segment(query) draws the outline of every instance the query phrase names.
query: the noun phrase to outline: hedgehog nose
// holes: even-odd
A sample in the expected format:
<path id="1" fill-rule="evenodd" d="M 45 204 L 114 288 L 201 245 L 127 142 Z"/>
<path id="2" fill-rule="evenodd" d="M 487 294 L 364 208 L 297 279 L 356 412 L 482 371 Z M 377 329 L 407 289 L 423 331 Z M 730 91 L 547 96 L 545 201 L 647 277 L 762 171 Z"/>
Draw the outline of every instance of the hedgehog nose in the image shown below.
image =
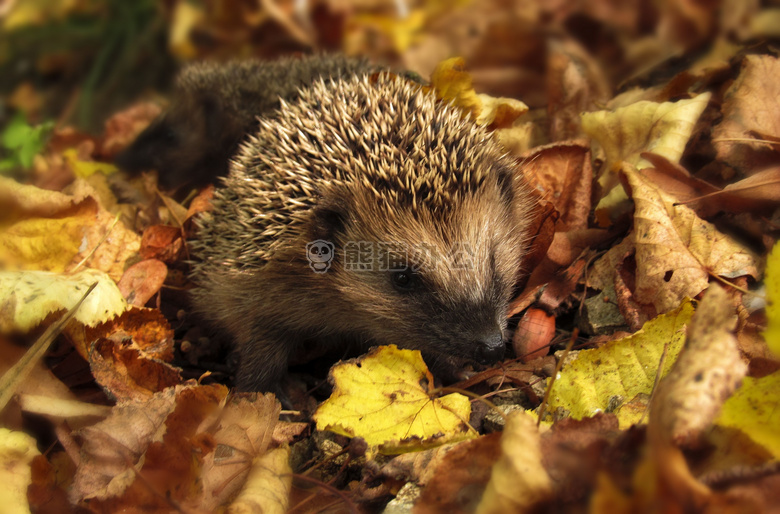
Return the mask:
<path id="1" fill-rule="evenodd" d="M 503 359 L 505 352 L 505 344 L 503 339 L 503 335 L 501 331 L 496 331 L 490 333 L 483 337 L 477 340 L 476 355 L 476 360 L 481 364 L 492 364 Z"/>

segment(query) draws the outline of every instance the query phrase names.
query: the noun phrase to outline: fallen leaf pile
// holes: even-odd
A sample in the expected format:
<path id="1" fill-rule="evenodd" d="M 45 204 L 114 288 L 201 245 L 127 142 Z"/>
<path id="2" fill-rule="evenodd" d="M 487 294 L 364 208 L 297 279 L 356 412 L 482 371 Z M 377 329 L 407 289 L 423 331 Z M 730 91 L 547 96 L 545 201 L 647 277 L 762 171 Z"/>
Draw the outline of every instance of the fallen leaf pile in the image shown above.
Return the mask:
<path id="1" fill-rule="evenodd" d="M 768 2 L 601 1 L 573 2 L 448 0 L 395 2 L 274 0 L 121 4 L 108 0 L 63 3 L 28 0 L 0 5 L 0 94 L 14 116 L 0 115 L 0 413 L 0 504 L 6 512 L 480 512 L 639 512 L 775 512 L 780 502 L 780 88 L 780 11 Z M 327 355 L 314 345 L 295 357 L 290 375 L 275 393 L 239 393 L 230 389 L 237 365 L 232 342 L 189 312 L 189 240 L 197 236 L 195 217 L 209 209 L 214 185 L 198 191 L 160 191 L 155 172 L 128 177 L 112 161 L 161 111 L 174 60 L 281 55 L 332 50 L 364 56 L 429 80 L 423 91 L 490 131 L 515 161 L 539 206 L 529 224 L 533 237 L 509 311 L 513 354 L 491 369 L 473 368 L 462 383 L 441 385 L 417 351 L 378 346 L 361 356 Z M 44 38 L 84 26 L 81 39 Z M 139 71 L 140 56 L 150 59 L 148 77 Z M 168 48 L 165 55 L 151 59 L 150 46 Z M 135 100 L 117 113 L 122 98 Z"/>

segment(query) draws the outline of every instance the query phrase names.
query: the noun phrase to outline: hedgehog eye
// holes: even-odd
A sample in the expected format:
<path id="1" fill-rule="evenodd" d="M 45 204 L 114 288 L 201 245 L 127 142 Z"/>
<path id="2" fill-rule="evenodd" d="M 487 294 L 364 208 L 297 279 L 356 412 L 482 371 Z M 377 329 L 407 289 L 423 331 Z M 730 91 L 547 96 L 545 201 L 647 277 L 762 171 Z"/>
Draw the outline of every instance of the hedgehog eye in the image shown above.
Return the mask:
<path id="1" fill-rule="evenodd" d="M 391 272 L 391 278 L 394 286 L 397 290 L 405 292 L 415 289 L 418 283 L 418 279 L 410 268 L 405 268 L 407 269 Z"/>

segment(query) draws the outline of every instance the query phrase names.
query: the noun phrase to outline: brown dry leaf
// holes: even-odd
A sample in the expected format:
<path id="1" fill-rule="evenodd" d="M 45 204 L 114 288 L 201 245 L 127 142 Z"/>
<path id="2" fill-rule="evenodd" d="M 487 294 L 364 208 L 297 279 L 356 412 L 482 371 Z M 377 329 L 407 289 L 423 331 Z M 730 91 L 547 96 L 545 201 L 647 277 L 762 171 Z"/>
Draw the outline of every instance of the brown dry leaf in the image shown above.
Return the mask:
<path id="1" fill-rule="evenodd" d="M 180 369 L 161 361 L 147 357 L 137 347 L 133 347 L 133 343 L 124 341 L 120 333 L 111 338 L 98 340 L 92 346 L 89 356 L 90 367 L 97 383 L 101 385 L 108 394 L 119 400 L 133 400 L 140 401 L 158 392 L 181 383 Z"/>
<path id="2" fill-rule="evenodd" d="M 780 119 L 777 115 L 777 100 L 780 96 L 780 85 L 776 79 L 780 74 L 780 59 L 770 55 L 749 55 L 744 58 L 740 75 L 725 95 L 725 99 L 722 109 L 723 121 L 714 128 L 712 135 L 718 158 L 747 174 L 776 164 L 779 158 L 777 141 L 780 136 Z"/>
<path id="3" fill-rule="evenodd" d="M 523 266 L 523 269 L 533 269 L 522 292 L 510 305 L 507 315 L 512 316 L 520 312 L 533 303 L 536 299 L 540 290 L 548 284 L 559 279 L 563 280 L 560 284 L 562 288 L 557 290 L 555 297 L 563 301 L 563 291 L 571 286 L 567 285 L 573 273 L 561 273 L 561 271 L 569 269 L 573 272 L 578 271 L 572 268 L 579 257 L 583 256 L 588 248 L 598 247 L 613 238 L 606 230 L 598 229 L 587 229 L 585 230 L 573 230 L 565 232 L 555 232 L 551 243 L 545 248 L 546 252 L 541 261 L 532 267 Z M 549 307 L 555 308 L 557 305 L 548 304 Z"/>
<path id="4" fill-rule="evenodd" d="M 662 40 L 673 44 L 677 49 L 684 48 L 694 48 L 713 34 L 718 22 L 718 10 L 713 7 L 721 2 L 686 0 L 662 0 L 657 2 L 660 16 L 658 32 Z"/>
<path id="5" fill-rule="evenodd" d="M 69 456 L 63 451 L 48 454 L 49 460 L 43 455 L 36 456 L 31 463 L 32 481 L 27 490 L 27 497 L 32 512 L 65 514 L 76 511 L 68 501 L 66 490 L 68 484 L 75 471 L 75 466 Z"/>
<path id="6" fill-rule="evenodd" d="M 675 199 L 656 187 L 633 168 L 626 165 L 623 169 L 635 207 L 633 232 L 621 244 L 614 247 L 594 265 L 593 286 L 603 290 L 604 284 L 597 283 L 607 277 L 618 278 L 616 272 L 619 263 L 633 250 L 636 263 L 635 286 L 633 290 L 633 298 L 641 304 L 652 305 L 659 314 L 675 309 L 685 297 L 694 297 L 706 288 L 711 274 L 732 278 L 747 275 L 760 278 L 761 260 L 749 250 L 727 236 L 717 231 L 713 225 L 701 219 L 686 205 L 675 205 Z"/>
<path id="7" fill-rule="evenodd" d="M 201 213 L 210 211 L 212 207 L 211 202 L 215 189 L 213 185 L 209 185 L 200 191 L 196 197 L 191 202 L 185 218 L 188 222 L 192 217 Z"/>
<path id="8" fill-rule="evenodd" d="M 166 263 L 173 263 L 178 261 L 184 247 L 184 242 L 182 236 L 182 230 L 176 227 L 163 225 L 156 225 L 148 228 L 144 231 L 141 243 L 140 255 L 144 259 L 157 259 Z"/>
<path id="9" fill-rule="evenodd" d="M 538 147 L 520 156 L 524 160 L 523 171 L 529 180 L 542 195 L 543 199 L 553 204 L 561 216 L 556 227 L 556 232 L 563 232 L 575 229 L 587 229 L 590 208 L 591 186 L 593 174 L 589 146 L 583 141 L 564 141 Z"/>
<path id="10" fill-rule="evenodd" d="M 617 473 L 626 473 L 619 467 L 629 468 L 636 449 L 624 443 L 616 460 L 608 446 L 626 433 L 619 430 L 617 417 L 611 414 L 599 413 L 594 416 L 577 420 L 570 418 L 561 419 L 552 425 L 551 429 L 543 434 L 541 438 L 542 462 L 553 483 L 554 491 L 552 505 L 547 512 L 568 512 L 575 509 L 565 507 L 584 500 L 594 488 L 596 480 L 596 470 L 605 467 Z"/>
<path id="11" fill-rule="evenodd" d="M 736 325 L 735 309 L 731 298 L 718 284 L 711 284 L 689 324 L 686 345 L 670 373 L 659 384 L 651 405 L 650 428 L 651 437 L 657 436 L 666 442 L 678 445 L 687 445 L 699 438 L 704 430 L 710 426 L 717 415 L 723 402 L 732 394 L 746 373 L 747 367 L 741 358 L 734 332 Z"/>
<path id="12" fill-rule="evenodd" d="M 148 259 L 133 265 L 126 270 L 118 284 L 119 289 L 130 306 L 143 307 L 161 288 L 167 276 L 168 270 L 166 265 L 162 261 L 154 259 Z"/>
<path id="13" fill-rule="evenodd" d="M 158 104 L 150 102 L 141 102 L 115 114 L 105 122 L 102 144 L 101 143 L 99 153 L 103 158 L 112 159 L 129 145 L 160 113 L 162 109 Z"/>
<path id="14" fill-rule="evenodd" d="M 78 329 L 69 326 L 66 333 L 76 349 L 85 360 L 89 360 L 89 354 L 91 346 L 94 342 L 102 338 L 132 339 L 132 346 L 141 350 L 147 357 L 166 361 L 170 361 L 173 357 L 173 332 L 164 316 L 159 310 L 132 307 L 119 316 L 111 320 L 97 325 L 93 328 L 86 327 Z"/>
<path id="15" fill-rule="evenodd" d="M 759 171 L 744 179 L 727 185 L 723 190 L 710 193 L 699 198 L 700 201 L 712 206 L 711 211 L 726 210 L 737 214 L 747 212 L 761 213 L 775 211 L 780 205 L 780 167 L 776 166 Z"/>
<path id="16" fill-rule="evenodd" d="M 116 406 L 108 419 L 78 432 L 82 442 L 80 460 L 71 491 L 71 502 L 79 503 L 90 499 L 90 508 L 105 512 L 116 512 L 136 505 L 145 505 L 148 510 L 166 510 L 199 493 L 199 480 L 203 456 L 215 449 L 199 443 L 206 434 L 199 436 L 197 431 L 202 422 L 221 409 L 228 392 L 224 385 L 197 386 L 190 383 L 160 392 L 143 402 L 125 402 Z"/>
<path id="17" fill-rule="evenodd" d="M 687 203 L 690 207 L 696 207 L 697 203 L 689 203 L 690 200 L 694 200 L 704 195 L 717 192 L 718 188 L 709 183 L 692 176 L 684 167 L 677 163 L 672 162 L 660 155 L 650 152 L 644 152 L 640 155 L 654 166 L 640 170 L 640 174 L 649 179 L 659 189 L 664 191 L 675 198 L 679 202 Z"/>
<path id="18" fill-rule="evenodd" d="M 104 499 L 122 494 L 136 478 L 136 473 L 143 465 L 142 456 L 153 441 L 161 441 L 166 429 L 165 420 L 175 407 L 177 389 L 172 388 L 156 395 L 144 403 L 127 403 L 116 407 L 109 418 L 91 427 L 87 427 L 80 432 L 83 442 L 80 461 L 71 493 L 71 500 L 75 502 L 93 498 Z"/>
<path id="19" fill-rule="evenodd" d="M 465 441 L 457 444 L 446 453 L 435 468 L 430 470 L 431 479 L 427 483 L 414 509 L 415 514 L 437 513 L 441 512 L 460 513 L 473 512 L 490 477 L 493 465 L 501 455 L 501 433 L 493 433 L 471 441 Z M 462 493 L 469 490 L 469 494 Z"/>
<path id="20" fill-rule="evenodd" d="M 559 233 L 555 233 L 555 227 L 560 216 L 558 212 L 552 204 L 548 202 L 540 202 L 537 211 L 536 215 L 529 225 L 528 233 L 534 235 L 529 251 L 523 258 L 520 268 L 526 270 L 534 270 L 540 263 L 546 259 L 548 250 L 554 239 Z M 525 287 L 528 276 L 517 285 L 520 287 Z"/>
<path id="21" fill-rule="evenodd" d="M 165 362 L 173 358 L 173 333 L 160 310 L 132 308 L 114 319 L 93 328 L 78 326 L 69 326 L 66 332 L 76 349 L 89 364 L 96 381 L 111 395 L 118 400 L 143 400 L 164 389 L 181 383 L 180 370 Z"/>
<path id="22" fill-rule="evenodd" d="M 547 72 L 547 88 L 548 98 L 547 109 L 550 120 L 549 138 L 553 141 L 560 141 L 584 136 L 579 115 L 583 112 L 593 111 L 608 101 L 610 94 L 610 87 L 602 69 L 592 56 L 574 41 L 570 40 L 559 41 L 553 40 L 548 43 L 549 49 Z"/>
<path id="23" fill-rule="evenodd" d="M 450 451 L 470 441 L 465 441 L 460 443 L 446 444 L 435 448 L 398 455 L 382 466 L 380 473 L 383 478 L 393 481 L 401 480 L 414 483 L 420 486 L 424 486 L 436 478 L 436 470 Z"/>
<path id="24" fill-rule="evenodd" d="M 512 512 L 517 513 L 530 512 L 541 503 L 549 499 L 552 493 L 552 483 L 542 463 L 539 431 L 534 418 L 524 411 L 516 411 L 509 415 L 501 439 L 501 456 L 493 467 L 490 480 L 476 512 L 479 514 Z"/>

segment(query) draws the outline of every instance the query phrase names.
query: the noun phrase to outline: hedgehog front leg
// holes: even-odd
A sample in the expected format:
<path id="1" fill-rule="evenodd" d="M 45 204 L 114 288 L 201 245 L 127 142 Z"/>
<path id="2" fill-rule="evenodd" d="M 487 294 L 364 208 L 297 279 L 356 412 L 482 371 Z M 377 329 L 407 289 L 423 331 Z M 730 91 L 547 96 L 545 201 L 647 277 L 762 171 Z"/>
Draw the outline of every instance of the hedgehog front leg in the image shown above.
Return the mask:
<path id="1" fill-rule="evenodd" d="M 281 393 L 281 381 L 287 370 L 289 358 L 294 347 L 288 335 L 287 337 L 258 327 L 253 327 L 251 337 L 241 342 L 239 350 L 241 360 L 240 365 L 236 378 L 236 386 L 239 391 L 256 391 Z"/>

